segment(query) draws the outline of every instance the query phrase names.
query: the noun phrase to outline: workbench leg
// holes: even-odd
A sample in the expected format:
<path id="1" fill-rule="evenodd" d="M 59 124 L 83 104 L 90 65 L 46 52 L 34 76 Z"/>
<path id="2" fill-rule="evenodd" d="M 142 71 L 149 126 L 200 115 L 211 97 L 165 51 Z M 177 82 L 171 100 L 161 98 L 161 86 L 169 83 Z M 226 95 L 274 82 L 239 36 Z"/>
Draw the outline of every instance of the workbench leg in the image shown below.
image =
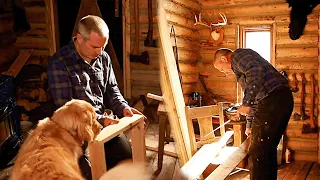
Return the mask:
<path id="1" fill-rule="evenodd" d="M 245 132 L 245 124 L 243 123 L 239 124 L 237 124 L 233 125 L 234 135 L 234 146 L 239 147 L 244 141 L 246 137 Z M 245 168 L 245 167 L 247 163 L 247 159 L 245 157 L 245 159 L 241 161 L 239 165 L 237 167 L 241 168 Z"/>
<path id="2" fill-rule="evenodd" d="M 131 136 L 132 142 L 132 148 L 133 158 L 133 162 L 137 162 L 144 163 L 146 158 L 146 154 L 145 139 L 144 125 L 144 121 L 141 121 L 139 124 L 135 125 L 132 129 L 132 138 Z"/>
<path id="3" fill-rule="evenodd" d="M 158 170 L 159 174 L 162 168 L 163 162 L 164 149 L 165 137 L 165 133 L 167 117 L 162 115 L 160 115 L 159 118 L 159 134 L 158 151 Z"/>

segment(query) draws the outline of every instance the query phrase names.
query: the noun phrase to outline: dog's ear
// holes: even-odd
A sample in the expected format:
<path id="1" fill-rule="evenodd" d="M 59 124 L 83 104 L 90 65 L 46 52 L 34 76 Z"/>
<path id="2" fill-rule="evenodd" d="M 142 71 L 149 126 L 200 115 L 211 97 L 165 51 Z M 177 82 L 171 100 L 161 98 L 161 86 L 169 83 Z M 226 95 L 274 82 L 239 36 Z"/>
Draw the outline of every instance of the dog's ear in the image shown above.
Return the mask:
<path id="1" fill-rule="evenodd" d="M 95 119 L 93 119 L 92 113 L 87 110 L 87 111 L 79 113 L 78 116 L 77 131 L 78 136 L 82 141 L 86 141 L 90 142 L 93 141 L 94 137 L 95 137 L 95 133 L 93 131 L 93 121 L 95 121 Z"/>

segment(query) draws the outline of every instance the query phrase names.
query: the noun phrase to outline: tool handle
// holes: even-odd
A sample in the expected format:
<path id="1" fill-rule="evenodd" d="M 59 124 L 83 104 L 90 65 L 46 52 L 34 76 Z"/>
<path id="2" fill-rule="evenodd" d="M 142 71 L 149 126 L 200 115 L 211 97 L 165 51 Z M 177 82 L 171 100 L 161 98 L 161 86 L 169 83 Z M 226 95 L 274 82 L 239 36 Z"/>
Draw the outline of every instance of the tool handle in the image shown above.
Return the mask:
<path id="1" fill-rule="evenodd" d="M 140 35 L 139 28 L 139 2 L 138 0 L 134 0 L 134 4 L 135 18 L 135 40 L 132 54 L 134 55 L 138 55 L 139 53 L 139 33 Z"/>
<path id="2" fill-rule="evenodd" d="M 314 115 L 314 103 L 315 97 L 314 90 L 315 92 L 314 78 L 314 74 L 311 74 L 310 78 L 311 84 L 311 107 L 310 118 L 310 122 L 311 128 L 315 128 Z"/>

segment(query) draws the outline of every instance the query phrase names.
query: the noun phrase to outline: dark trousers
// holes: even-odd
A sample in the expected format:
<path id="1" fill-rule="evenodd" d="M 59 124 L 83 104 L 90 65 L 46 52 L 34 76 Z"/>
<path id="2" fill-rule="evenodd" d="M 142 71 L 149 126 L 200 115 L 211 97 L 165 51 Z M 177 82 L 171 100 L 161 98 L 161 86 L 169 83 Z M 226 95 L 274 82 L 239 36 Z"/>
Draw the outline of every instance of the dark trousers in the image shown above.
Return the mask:
<path id="1" fill-rule="evenodd" d="M 132 151 L 131 146 L 126 135 L 122 134 L 112 139 L 106 143 L 104 144 L 106 164 L 107 164 L 107 169 L 110 169 L 117 165 L 120 161 L 128 159 L 132 159 Z M 79 165 L 83 175 L 87 180 L 91 180 L 92 179 L 91 170 L 90 164 L 88 159 L 89 158 L 84 155 L 79 159 Z"/>
<path id="2" fill-rule="evenodd" d="M 277 146 L 286 128 L 292 112 L 293 108 L 293 98 L 292 93 L 289 88 L 285 87 L 277 88 L 265 98 L 258 103 L 252 124 L 251 145 L 249 150 L 250 160 L 251 165 L 250 168 L 250 179 L 257 180 L 277 180 Z"/>

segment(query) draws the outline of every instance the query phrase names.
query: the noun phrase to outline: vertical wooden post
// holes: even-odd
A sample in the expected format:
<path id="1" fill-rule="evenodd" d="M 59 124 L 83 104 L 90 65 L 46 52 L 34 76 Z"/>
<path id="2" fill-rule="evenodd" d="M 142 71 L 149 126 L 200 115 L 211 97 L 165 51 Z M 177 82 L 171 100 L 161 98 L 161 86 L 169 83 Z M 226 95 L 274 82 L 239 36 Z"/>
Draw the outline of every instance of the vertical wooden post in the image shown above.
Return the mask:
<path id="1" fill-rule="evenodd" d="M 318 90 L 319 88 L 320 86 L 320 79 L 319 81 L 320 73 L 320 55 L 319 57 L 320 53 L 320 15 L 319 13 L 318 22 Z M 319 104 L 320 100 L 320 91 L 319 89 L 318 91 L 318 116 L 317 114 L 318 120 L 318 128 L 319 130 L 320 124 L 320 118 L 319 114 L 320 110 L 320 102 Z M 320 131 L 318 130 L 318 163 L 320 163 L 320 147 L 319 149 L 320 145 Z"/>
<path id="2" fill-rule="evenodd" d="M 123 67 L 124 87 L 124 97 L 130 99 L 131 97 L 131 79 L 130 58 L 129 60 L 130 54 L 130 0 L 122 0 L 122 17 L 123 37 Z"/>
<path id="3" fill-rule="evenodd" d="M 91 143 L 89 143 L 89 149 L 90 155 L 89 153 L 91 163 L 92 179 L 94 180 L 98 180 L 107 170 L 105 158 L 104 143 L 102 142 L 95 141 Z"/>
<path id="4" fill-rule="evenodd" d="M 220 125 L 224 124 L 224 117 L 222 103 L 220 103 L 218 104 L 219 118 L 219 123 Z M 221 136 L 223 136 L 225 133 L 225 126 L 221 126 L 220 129 Z"/>
<path id="5" fill-rule="evenodd" d="M 145 162 L 146 155 L 145 144 L 144 127 L 144 121 L 141 121 L 140 123 L 132 128 L 132 138 L 131 136 L 132 142 L 133 160 L 133 162 L 138 162 L 142 163 Z"/>

